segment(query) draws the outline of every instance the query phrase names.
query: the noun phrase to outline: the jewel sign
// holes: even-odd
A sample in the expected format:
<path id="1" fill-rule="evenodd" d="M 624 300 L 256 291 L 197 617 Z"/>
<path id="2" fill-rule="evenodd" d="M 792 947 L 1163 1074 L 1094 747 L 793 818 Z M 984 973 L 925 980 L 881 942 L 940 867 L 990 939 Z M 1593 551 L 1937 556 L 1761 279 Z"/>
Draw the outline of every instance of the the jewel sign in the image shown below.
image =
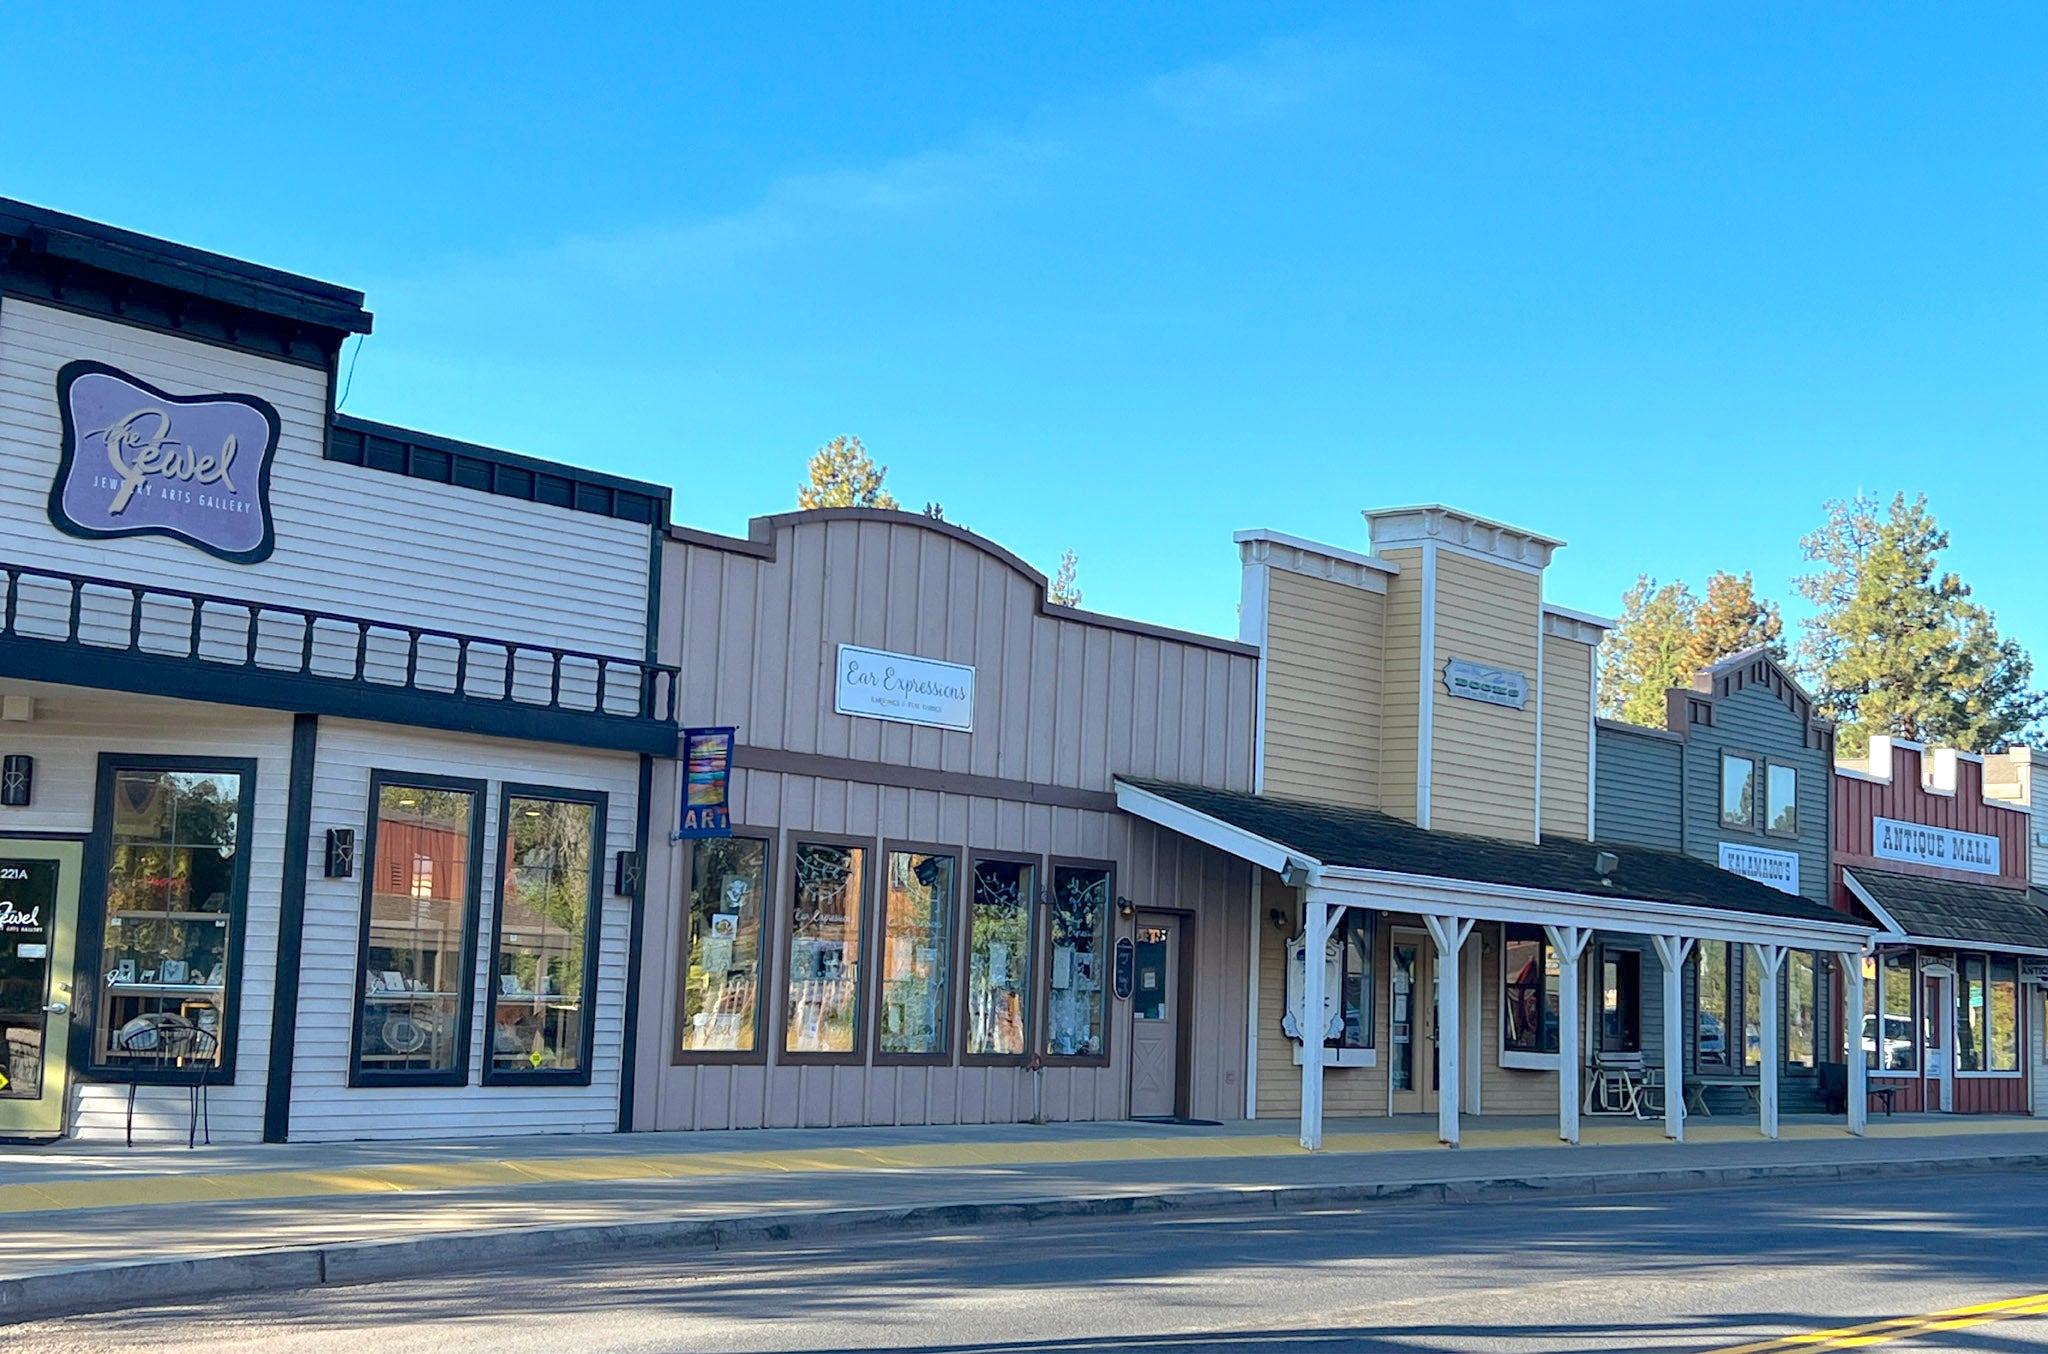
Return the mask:
<path id="1" fill-rule="evenodd" d="M 233 563 L 256 563 L 270 556 L 275 544 L 267 490 L 281 425 L 273 405 L 243 393 L 177 397 L 105 364 L 81 360 L 66 364 L 58 373 L 56 391 L 62 423 L 61 460 L 48 502 L 51 521 L 68 534 L 95 539 L 151 534 L 170 536 Z"/>

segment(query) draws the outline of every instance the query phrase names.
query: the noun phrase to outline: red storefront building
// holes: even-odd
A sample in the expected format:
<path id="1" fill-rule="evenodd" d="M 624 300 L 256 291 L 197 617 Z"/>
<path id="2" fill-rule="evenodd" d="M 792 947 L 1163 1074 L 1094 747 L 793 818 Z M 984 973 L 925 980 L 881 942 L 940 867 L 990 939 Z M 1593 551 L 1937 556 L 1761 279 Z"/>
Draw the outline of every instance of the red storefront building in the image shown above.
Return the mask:
<path id="1" fill-rule="evenodd" d="M 1881 928 L 1874 953 L 1866 958 L 1861 1043 L 1873 1093 L 1891 1087 L 1893 1107 L 1900 1111 L 2025 1114 L 2029 1110 L 2028 982 L 2048 957 L 2048 895 L 2029 886 L 2029 815 L 2024 805 L 1986 797 L 1983 758 L 1877 736 L 1864 759 L 1838 763 L 1835 775 L 1833 833 L 1834 903 L 1842 911 L 1867 917 Z"/>

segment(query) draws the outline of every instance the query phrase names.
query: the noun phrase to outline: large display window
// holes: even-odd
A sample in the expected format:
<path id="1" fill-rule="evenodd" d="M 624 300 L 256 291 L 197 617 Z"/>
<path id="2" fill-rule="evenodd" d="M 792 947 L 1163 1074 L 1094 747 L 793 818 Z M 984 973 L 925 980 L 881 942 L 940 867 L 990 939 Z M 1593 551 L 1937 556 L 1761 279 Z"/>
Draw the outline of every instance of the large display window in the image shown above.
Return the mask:
<path id="1" fill-rule="evenodd" d="M 494 917 L 489 998 L 492 1015 L 484 1083 L 589 1082 L 601 893 L 601 864 L 605 834 L 605 796 L 597 793 L 515 785 L 502 786 L 499 834 L 498 901 Z"/>
<path id="2" fill-rule="evenodd" d="M 1039 865 L 1030 859 L 977 857 L 973 861 L 967 911 L 967 958 L 964 991 L 964 1061 L 1020 1060 L 1028 1054 L 1034 919 L 1036 912 Z"/>
<path id="3" fill-rule="evenodd" d="M 256 769 L 254 761 L 106 755 L 100 758 L 96 844 L 97 882 L 95 987 L 88 1037 L 88 1063 L 94 1077 L 107 1080 L 176 1081 L 231 1076 Z"/>
<path id="4" fill-rule="evenodd" d="M 1043 1054 L 1051 1059 L 1108 1060 L 1104 1000 L 1109 948 L 1113 874 L 1109 866 L 1090 863 L 1055 863 L 1052 872 Z"/>
<path id="5" fill-rule="evenodd" d="M 380 772 L 372 776 L 360 923 L 351 1085 L 463 1085 L 468 1079 L 486 786 L 480 781 Z"/>
<path id="6" fill-rule="evenodd" d="M 944 1061 L 951 1052 L 951 970 L 957 857 L 949 852 L 912 848 L 891 848 L 887 854 L 878 951 L 878 1006 L 875 1036 L 876 1061 Z"/>
<path id="7" fill-rule="evenodd" d="M 677 1053 L 686 1060 L 699 1055 L 765 1055 L 760 1026 L 765 980 L 764 928 L 767 915 L 771 846 L 767 838 L 735 834 L 731 838 L 701 840 L 693 844 Z"/>
<path id="8" fill-rule="evenodd" d="M 802 840 L 793 848 L 787 991 L 784 1015 L 783 1050 L 793 1061 L 808 1058 L 859 1058 L 861 1050 L 862 941 L 869 850 L 861 845 Z"/>
<path id="9" fill-rule="evenodd" d="M 1546 1068 L 1554 1066 L 1560 1045 L 1560 960 L 1542 927 L 1511 923 L 1505 927 L 1503 941 L 1502 1066 Z"/>

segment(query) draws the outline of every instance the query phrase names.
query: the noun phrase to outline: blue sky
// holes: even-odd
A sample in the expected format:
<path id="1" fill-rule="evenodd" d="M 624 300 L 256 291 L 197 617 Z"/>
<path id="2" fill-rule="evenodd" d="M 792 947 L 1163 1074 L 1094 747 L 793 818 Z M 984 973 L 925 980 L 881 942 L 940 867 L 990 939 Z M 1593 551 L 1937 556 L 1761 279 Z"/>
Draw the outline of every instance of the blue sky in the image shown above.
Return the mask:
<path id="1" fill-rule="evenodd" d="M 1195 629 L 1235 632 L 1235 529 L 1261 526 L 1360 547 L 1363 507 L 1440 500 L 1568 540 L 1547 585 L 1554 601 L 1611 613 L 1638 570 L 1700 582 L 1712 568 L 1753 569 L 1763 590 L 1788 601 L 1801 536 L 1835 494 L 1924 490 L 1956 540 L 1949 559 L 2022 642 L 2048 651 L 2042 520 L 2048 240 L 2048 10 L 1665 5 L 1481 5 L 611 7 L 571 22 L 558 7 L 155 7 L 128 11 L 116 36 L 89 6 L 0 10 L 8 93 L 0 192 L 366 289 L 378 322 L 356 363 L 348 411 L 673 484 L 678 521 L 737 534 L 751 515 L 790 508 L 809 451 L 841 431 L 863 436 L 908 505 L 928 501 L 1046 569 L 1075 548 L 1088 606 Z"/>

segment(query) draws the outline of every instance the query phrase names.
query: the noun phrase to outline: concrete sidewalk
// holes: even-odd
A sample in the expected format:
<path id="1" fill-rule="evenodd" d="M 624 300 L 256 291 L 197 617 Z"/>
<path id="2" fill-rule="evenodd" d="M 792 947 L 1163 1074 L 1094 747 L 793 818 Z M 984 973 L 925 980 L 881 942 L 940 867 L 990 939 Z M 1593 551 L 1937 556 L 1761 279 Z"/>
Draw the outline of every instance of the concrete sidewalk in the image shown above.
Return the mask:
<path id="1" fill-rule="evenodd" d="M 1776 1143 L 1741 1123 L 1693 1123 L 1685 1145 L 1664 1142 L 1657 1124 L 1590 1122 L 1582 1147 L 1563 1147 L 1550 1120 L 1468 1120 L 1461 1151 L 1437 1145 L 1432 1120 L 1333 1121 L 1322 1154 L 1301 1153 L 1289 1127 L 1273 1123 L 1189 1126 L 1131 1123 L 821 1130 L 132 1150 L 81 1144 L 0 1150 L 0 1320 L 137 1303 L 154 1298 L 352 1282 L 628 1249 L 736 1245 L 863 1229 L 1025 1224 L 1035 1219 L 1121 1212 L 1308 1207 L 1719 1186 L 1773 1179 L 1854 1178 L 1974 1169 L 2048 1168 L 2048 1121 L 1899 1117 L 1855 1140 L 1835 1120 L 1787 1121 Z"/>

